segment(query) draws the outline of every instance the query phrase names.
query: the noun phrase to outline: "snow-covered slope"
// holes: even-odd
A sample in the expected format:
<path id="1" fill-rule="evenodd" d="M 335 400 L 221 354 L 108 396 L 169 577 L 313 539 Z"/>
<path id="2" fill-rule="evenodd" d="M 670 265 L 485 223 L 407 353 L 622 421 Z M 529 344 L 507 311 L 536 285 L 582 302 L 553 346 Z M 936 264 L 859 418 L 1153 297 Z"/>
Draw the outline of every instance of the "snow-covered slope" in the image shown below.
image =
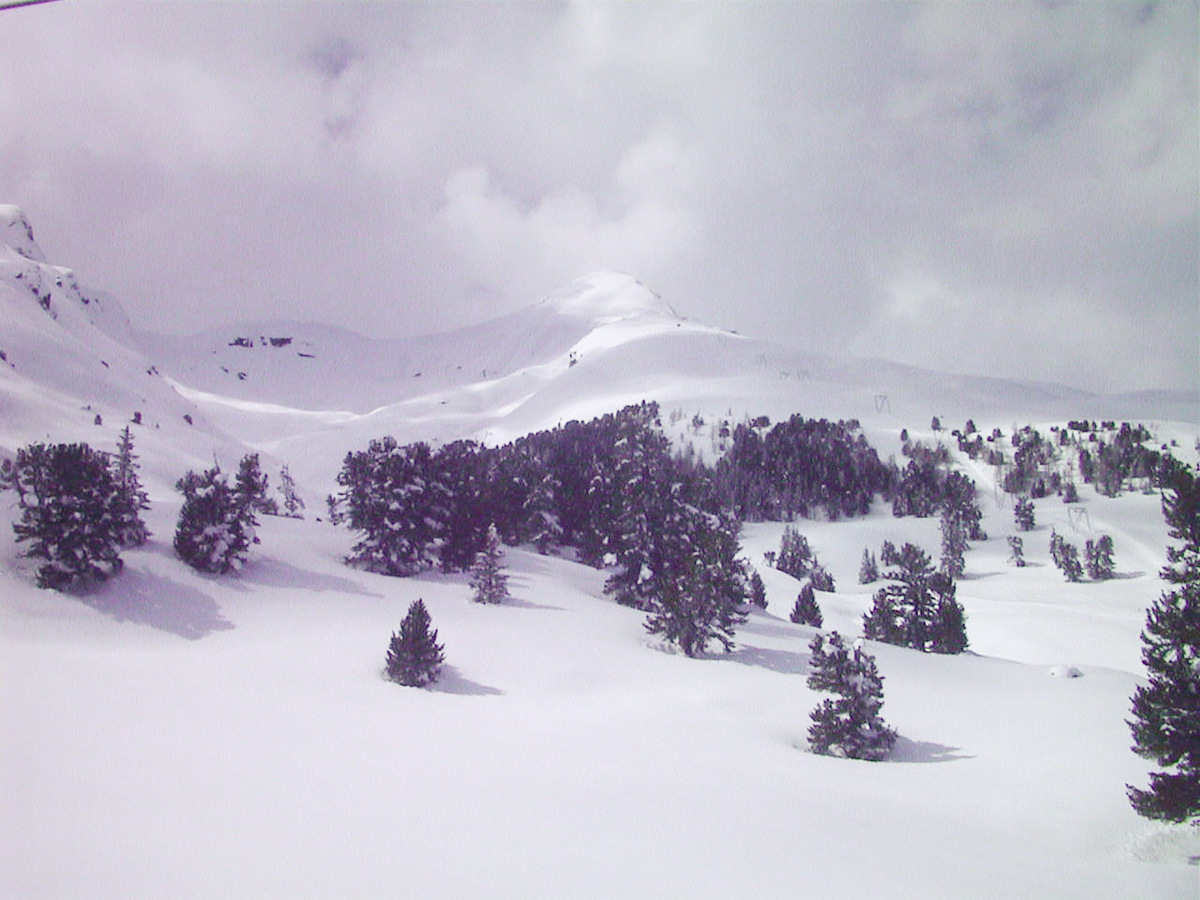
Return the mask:
<path id="1" fill-rule="evenodd" d="M 1027 568 L 1005 564 L 1013 517 L 989 467 L 956 460 L 979 484 L 988 540 L 971 548 L 959 587 L 973 653 L 943 658 L 871 643 L 885 681 L 884 717 L 901 734 L 892 762 L 867 763 L 819 757 L 804 751 L 808 714 L 820 698 L 805 685 L 810 629 L 786 621 L 800 584 L 764 564 L 764 552 L 778 548 L 782 524 L 748 525 L 743 550 L 765 578 L 769 606 L 739 630 L 735 652 L 688 660 L 648 636 L 639 613 L 603 597 L 605 573 L 511 547 L 506 556 L 515 601 L 496 607 L 472 604 L 465 576 L 388 579 L 343 566 L 351 535 L 318 519 L 343 455 L 375 437 L 497 440 L 655 398 L 674 437 L 714 454 L 724 425 L 747 415 L 857 417 L 883 455 L 898 451 L 900 428 L 933 442 L 932 414 L 953 428 L 971 416 L 982 429 L 1087 416 L 1143 419 L 1190 461 L 1198 430 L 1193 397 L 1100 398 L 1063 388 L 940 375 L 885 363 L 807 355 L 687 321 L 627 275 L 593 274 L 504 319 L 418 341 L 375 341 L 324 327 L 261 325 L 178 341 L 132 334 L 113 300 L 79 287 L 69 271 L 46 263 L 19 211 L 0 206 L 0 448 L 9 452 L 27 440 L 85 440 L 107 449 L 135 411 L 143 414 L 134 440 L 153 489 L 150 544 L 124 553 L 125 570 L 94 593 L 77 597 L 38 590 L 12 536 L 13 496 L 0 493 L 0 896 L 21 898 L 254 896 L 583 897 L 1194 898 L 1198 878 L 1186 858 L 1200 853 L 1195 831 L 1147 824 L 1128 808 L 1124 784 L 1144 784 L 1149 765 L 1129 752 L 1129 697 L 1140 675 L 1138 635 L 1168 539 L 1156 496 L 1132 492 L 1112 500 L 1083 487 L 1081 524 L 1055 496 L 1037 501 L 1038 530 L 1025 534 Z M 169 486 L 187 467 L 232 462 L 251 446 L 290 466 L 307 490 L 308 520 L 265 519 L 248 569 L 223 579 L 192 572 L 170 550 L 179 499 Z M 882 504 L 861 520 L 799 523 L 839 590 L 819 596 L 827 628 L 857 636 L 874 587 L 856 583 L 860 554 L 887 539 L 938 548 L 936 521 L 894 518 Z M 401 688 L 380 677 L 389 636 L 416 598 L 427 603 L 451 668 L 432 691 Z M 1047 558 L 1050 528 L 1078 542 L 1102 532 L 1114 537 L 1118 579 L 1068 585 Z"/>
<path id="2" fill-rule="evenodd" d="M 147 458 L 147 484 L 156 493 L 163 494 L 188 465 L 210 465 L 215 453 L 231 464 L 242 444 L 210 424 L 196 403 L 180 394 L 151 360 L 133 348 L 129 322 L 115 298 L 82 287 L 71 269 L 47 263 L 25 218 L 16 206 L 0 206 L 0 454 L 11 455 L 16 448 L 32 441 L 86 441 L 102 449 L 113 449 L 120 429 L 141 417 L 135 429 L 138 448 Z"/>
<path id="3" fill-rule="evenodd" d="M 942 374 L 876 360 L 845 359 L 789 349 L 684 319 L 634 278 L 616 273 L 594 273 L 571 283 L 525 309 L 479 325 L 443 334 L 400 340 L 371 339 L 328 327 L 290 323 L 257 323 L 184 338 L 141 335 L 139 344 L 214 421 L 263 450 L 289 460 L 300 477 L 326 491 L 346 449 L 387 433 L 403 441 L 474 438 L 493 444 L 573 419 L 587 419 L 642 400 L 655 399 L 665 408 L 713 422 L 750 415 L 858 418 L 872 432 L 886 436 L 929 422 L 934 415 L 953 421 L 1010 423 L 1074 417 L 1196 421 L 1196 396 L 1158 393 L 1129 397 L 1098 396 L 1061 386 Z"/>

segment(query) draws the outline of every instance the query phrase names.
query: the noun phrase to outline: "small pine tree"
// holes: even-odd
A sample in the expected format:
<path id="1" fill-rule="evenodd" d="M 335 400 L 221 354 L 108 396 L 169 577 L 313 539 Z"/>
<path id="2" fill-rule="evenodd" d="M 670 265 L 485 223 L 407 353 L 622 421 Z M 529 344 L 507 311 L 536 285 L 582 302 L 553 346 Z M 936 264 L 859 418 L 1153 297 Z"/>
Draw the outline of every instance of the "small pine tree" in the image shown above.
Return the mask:
<path id="1" fill-rule="evenodd" d="M 750 602 L 754 606 L 760 609 L 767 609 L 767 602 L 765 585 L 760 574 L 756 570 L 751 572 L 749 579 Z"/>
<path id="2" fill-rule="evenodd" d="M 1074 504 L 1079 502 L 1078 489 L 1073 481 L 1068 481 L 1065 486 L 1063 493 L 1063 502 L 1066 504 Z"/>
<path id="3" fill-rule="evenodd" d="M 819 628 L 823 626 L 823 617 L 816 600 L 812 583 L 806 583 L 799 593 L 789 617 L 793 623 Z"/>
<path id="4" fill-rule="evenodd" d="M 1094 580 L 1107 580 L 1113 578 L 1115 573 L 1115 566 L 1113 558 L 1113 541 L 1110 535 L 1103 535 L 1095 541 L 1088 539 L 1085 544 L 1085 565 L 1088 577 Z"/>
<path id="5" fill-rule="evenodd" d="M 879 573 L 878 564 L 875 556 L 866 548 L 864 548 L 859 573 L 859 583 L 864 585 L 873 583 L 879 579 Z"/>
<path id="6" fill-rule="evenodd" d="M 502 603 L 510 598 L 507 585 L 507 576 L 501 570 L 502 554 L 499 536 L 496 528 L 493 523 L 488 529 L 484 548 L 477 554 L 471 570 L 470 585 L 474 592 L 473 600 L 480 603 Z"/>
<path id="7" fill-rule="evenodd" d="M 940 519 L 942 557 L 940 571 L 951 580 L 959 578 L 965 570 L 965 551 L 967 547 L 967 531 L 965 525 L 948 510 L 944 510 Z"/>
<path id="8" fill-rule="evenodd" d="M 386 659 L 386 672 L 389 679 L 404 686 L 423 687 L 435 682 L 438 677 L 444 660 L 443 646 L 437 643 L 437 631 L 430 629 L 431 619 L 422 599 L 417 599 L 409 608 L 398 633 L 393 633 Z"/>
<path id="9" fill-rule="evenodd" d="M 291 474 L 288 465 L 284 463 L 280 472 L 280 483 L 278 489 L 283 498 L 283 510 L 285 515 L 290 518 L 303 518 L 302 512 L 305 508 L 305 503 L 299 495 L 294 478 Z"/>
<path id="10" fill-rule="evenodd" d="M 122 547 L 131 547 L 143 545 L 151 534 L 140 514 L 150 506 L 147 493 L 142 487 L 138 475 L 137 457 L 133 451 L 133 442 L 130 428 L 127 424 L 119 437 L 117 453 L 113 465 L 113 475 L 117 491 L 118 538 Z"/>
<path id="11" fill-rule="evenodd" d="M 253 453 L 244 456 L 240 462 L 238 471 L 235 478 L 235 491 L 241 504 L 254 513 L 261 513 L 265 515 L 278 515 L 278 507 L 276 501 L 268 495 L 268 476 L 261 470 L 259 454 Z M 252 525 L 258 525 L 256 520 Z"/>
<path id="12" fill-rule="evenodd" d="M 1026 561 L 1023 555 L 1023 540 L 1018 536 L 1013 535 L 1008 537 L 1008 542 L 1010 549 L 1010 553 L 1009 562 L 1013 565 L 1019 567 L 1026 567 Z"/>
<path id="13" fill-rule="evenodd" d="M 825 568 L 826 567 L 814 561 L 809 573 L 809 580 L 814 590 L 817 590 L 828 593 L 833 593 L 836 589 L 834 578 Z"/>
<path id="14" fill-rule="evenodd" d="M 825 699 L 810 715 L 812 722 L 808 734 L 810 748 L 814 753 L 874 761 L 885 759 L 890 754 L 896 739 L 896 732 L 885 724 L 880 714 L 883 702 L 882 677 L 878 673 L 874 657 L 864 652 L 858 645 L 848 650 L 837 631 L 831 633 L 827 646 L 822 634 L 815 635 L 810 645 L 810 673 L 807 681 L 810 689 L 835 693 L 836 699 Z"/>
<path id="15" fill-rule="evenodd" d="M 1014 516 L 1017 528 L 1021 531 L 1030 531 L 1034 529 L 1035 525 L 1035 509 L 1032 500 L 1026 497 L 1018 497 L 1014 504 Z"/>
<path id="16" fill-rule="evenodd" d="M 78 587 L 87 588 L 119 572 L 123 565 L 119 555 L 122 522 L 119 513 L 119 495 L 107 455 L 93 449 L 85 443 L 48 445 L 35 444 L 20 449 L 10 471 L 21 509 L 21 520 L 12 524 L 16 540 L 30 544 L 24 555 L 43 561 L 37 571 L 37 582 L 40 587 L 61 590 Z"/>
<path id="17" fill-rule="evenodd" d="M 785 529 L 781 538 L 780 548 L 776 558 L 776 569 L 798 579 L 804 578 L 808 573 L 813 561 L 813 554 L 806 537 L 789 525 Z"/>
<path id="18" fill-rule="evenodd" d="M 1055 559 L 1057 566 L 1069 582 L 1078 582 L 1082 581 L 1084 570 L 1079 558 L 1078 547 L 1066 541 L 1058 536 L 1057 551 L 1052 546 L 1052 555 Z"/>

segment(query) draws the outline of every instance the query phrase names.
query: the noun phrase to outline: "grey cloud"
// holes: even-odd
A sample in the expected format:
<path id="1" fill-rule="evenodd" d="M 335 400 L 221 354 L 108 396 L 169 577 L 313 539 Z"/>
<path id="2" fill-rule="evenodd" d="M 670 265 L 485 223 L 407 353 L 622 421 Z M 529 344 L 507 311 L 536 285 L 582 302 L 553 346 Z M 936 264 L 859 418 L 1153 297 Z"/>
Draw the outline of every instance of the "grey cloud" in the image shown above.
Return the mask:
<path id="1" fill-rule="evenodd" d="M 805 346 L 878 354 L 965 371 L 1057 378 L 1090 387 L 1198 386 L 1196 4 L 765 4 L 119 3 L 49 5 L 5 14 L 0 36 L 0 199 L 25 205 L 47 252 L 123 298 L 136 320 L 161 328 L 197 327 L 249 315 L 312 317 L 373 333 L 417 332 L 460 325 L 519 306 L 588 269 L 629 269 L 686 315 Z M 1129 348 L 1132 331 L 1148 349 L 1145 359 Z"/>

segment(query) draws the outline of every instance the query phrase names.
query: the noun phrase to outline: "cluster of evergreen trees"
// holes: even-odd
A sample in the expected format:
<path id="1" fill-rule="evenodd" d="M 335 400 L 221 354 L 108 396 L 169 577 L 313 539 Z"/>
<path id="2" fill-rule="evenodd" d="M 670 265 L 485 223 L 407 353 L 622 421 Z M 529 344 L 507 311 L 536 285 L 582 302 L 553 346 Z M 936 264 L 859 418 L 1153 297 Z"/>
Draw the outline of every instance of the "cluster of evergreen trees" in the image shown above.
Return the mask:
<path id="1" fill-rule="evenodd" d="M 27 543 L 26 555 L 41 561 L 36 574 L 38 586 L 60 590 L 89 588 L 122 570 L 121 549 L 142 544 L 150 535 L 140 514 L 149 504 L 137 476 L 137 463 L 128 426 L 122 433 L 116 455 L 95 450 L 85 443 L 49 444 L 38 443 L 19 449 L 13 461 L 6 461 L 2 474 L 4 485 L 16 491 L 22 517 L 12 525 L 18 542 Z"/>
<path id="2" fill-rule="evenodd" d="M 746 569 L 737 559 L 740 522 L 720 510 L 708 472 L 673 453 L 659 422 L 657 404 L 634 405 L 588 423 L 573 422 L 493 449 L 462 440 L 436 450 L 421 442 L 402 446 L 390 438 L 372 441 L 367 450 L 348 454 L 337 480 L 343 490 L 330 499 L 331 512 L 359 536 L 347 561 L 387 575 L 411 575 L 438 565 L 445 571 L 466 571 L 486 544 L 489 525 L 508 543 L 532 543 L 544 552 L 556 546 L 573 548 L 583 563 L 614 566 L 605 590 L 619 602 L 648 611 L 647 628 L 694 656 L 712 639 L 728 646 L 735 625 L 741 621 L 749 588 Z"/>
<path id="3" fill-rule="evenodd" d="M 778 423 L 763 436 L 753 425 L 741 424 L 734 430 L 732 446 L 715 467 L 713 482 L 723 505 L 745 521 L 790 521 L 797 517 L 811 518 L 822 511 L 830 520 L 866 514 L 876 494 L 886 494 L 892 484 L 892 474 L 860 432 L 858 421 L 811 420 L 795 414 L 785 422 Z"/>
<path id="4" fill-rule="evenodd" d="M 883 575 L 890 583 L 880 588 L 874 595 L 872 609 L 863 616 L 863 632 L 866 638 L 928 652 L 951 654 L 964 651 L 968 646 L 964 610 L 957 600 L 954 581 L 941 571 L 936 571 L 928 555 L 914 544 L 906 543 L 897 551 L 888 543 L 882 554 L 882 561 L 891 568 Z"/>
<path id="5" fill-rule="evenodd" d="M 127 425 L 120 434 L 115 454 L 93 449 L 86 443 L 32 444 L 22 448 L 0 468 L 0 487 L 15 490 L 22 515 L 12 526 L 18 542 L 27 544 L 24 555 L 39 561 L 36 578 L 38 586 L 60 590 L 86 590 L 122 570 L 121 549 L 143 545 L 151 535 L 141 514 L 151 505 L 140 481 L 131 430 Z M 172 544 L 181 559 L 199 570 L 222 574 L 240 566 L 256 539 L 257 513 L 278 514 L 278 504 L 267 494 L 268 478 L 261 470 L 257 453 L 244 456 L 232 485 L 217 465 L 202 473 L 188 472 L 176 485 L 185 497 Z M 303 506 L 292 483 L 283 491 L 286 509 L 295 516 Z"/>
<path id="6" fill-rule="evenodd" d="M 248 454 L 241 460 L 233 485 L 217 464 L 200 474 L 190 471 L 175 484 L 184 499 L 172 545 L 180 558 L 199 571 L 224 574 L 242 567 L 245 563 L 251 546 L 259 542 L 256 534 L 258 513 L 277 515 L 278 507 L 267 493 L 268 477 L 261 471 L 258 454 Z"/>

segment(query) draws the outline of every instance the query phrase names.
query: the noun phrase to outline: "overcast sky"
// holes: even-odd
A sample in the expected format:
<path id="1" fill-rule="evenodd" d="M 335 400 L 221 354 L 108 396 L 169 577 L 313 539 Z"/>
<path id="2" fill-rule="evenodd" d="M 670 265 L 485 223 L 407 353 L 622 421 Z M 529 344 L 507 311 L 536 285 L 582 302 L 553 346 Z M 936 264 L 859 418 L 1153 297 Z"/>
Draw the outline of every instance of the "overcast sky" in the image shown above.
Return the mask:
<path id="1" fill-rule="evenodd" d="M 1200 145 L 1197 103 L 1198 6 L 1194 3 L 791 3 L 637 4 L 64 2 L 0 11 L 0 200 L 24 207 L 50 260 L 74 267 L 83 282 L 116 293 L 138 326 L 181 332 L 248 318 L 314 319 L 377 335 L 424 333 L 476 322 L 527 305 L 567 280 L 600 268 L 632 273 L 685 316 L 794 346 L 883 357 L 953 371 L 1053 380 L 1097 390 L 1200 386 Z"/>

